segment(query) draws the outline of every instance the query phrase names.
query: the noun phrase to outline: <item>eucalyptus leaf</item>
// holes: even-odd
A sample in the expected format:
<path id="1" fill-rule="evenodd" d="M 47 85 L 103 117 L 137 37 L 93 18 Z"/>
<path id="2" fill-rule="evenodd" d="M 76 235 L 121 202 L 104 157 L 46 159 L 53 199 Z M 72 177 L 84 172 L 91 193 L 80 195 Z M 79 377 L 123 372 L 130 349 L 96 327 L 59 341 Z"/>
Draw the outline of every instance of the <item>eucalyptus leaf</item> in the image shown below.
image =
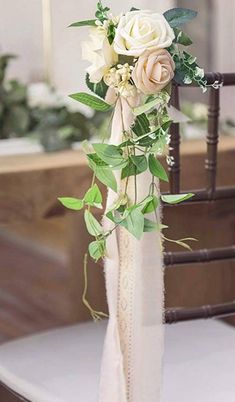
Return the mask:
<path id="1" fill-rule="evenodd" d="M 149 157 L 149 168 L 151 173 L 156 177 L 157 177 L 162 180 L 168 182 L 169 180 L 166 172 L 164 168 L 161 163 L 160 163 L 158 159 L 157 160 L 153 154 L 150 154 Z"/>
<path id="2" fill-rule="evenodd" d="M 87 229 L 89 233 L 90 234 L 97 237 L 103 233 L 103 230 L 100 224 L 90 211 L 86 210 L 85 211 L 84 217 Z"/>
<path id="3" fill-rule="evenodd" d="M 82 92 L 78 93 L 69 95 L 69 97 L 85 105 L 90 107 L 95 110 L 103 112 L 105 112 L 111 109 L 111 105 L 110 105 L 103 100 L 93 95 L 92 95 Z"/>
<path id="4" fill-rule="evenodd" d="M 77 210 L 81 210 L 83 208 L 84 204 L 83 200 L 71 197 L 59 197 L 58 199 L 62 205 L 69 209 L 79 211 Z"/>
<path id="5" fill-rule="evenodd" d="M 192 193 L 188 193 L 186 194 L 177 194 L 161 195 L 161 198 L 163 202 L 170 204 L 176 204 L 184 201 L 193 197 L 195 195 Z"/>
<path id="6" fill-rule="evenodd" d="M 193 10 L 184 8 L 174 8 L 169 10 L 164 13 L 164 16 L 168 22 L 171 27 L 174 28 L 182 25 L 190 21 L 196 17 L 197 16 L 197 12 Z"/>
<path id="7" fill-rule="evenodd" d="M 193 43 L 190 37 L 184 32 L 177 28 L 174 29 L 175 37 L 175 42 L 182 45 L 186 46 L 190 46 Z"/>
<path id="8" fill-rule="evenodd" d="M 85 20 L 76 22 L 69 25 L 69 27 L 76 27 L 91 26 L 97 26 L 96 24 L 96 20 L 94 19 L 90 20 Z"/>

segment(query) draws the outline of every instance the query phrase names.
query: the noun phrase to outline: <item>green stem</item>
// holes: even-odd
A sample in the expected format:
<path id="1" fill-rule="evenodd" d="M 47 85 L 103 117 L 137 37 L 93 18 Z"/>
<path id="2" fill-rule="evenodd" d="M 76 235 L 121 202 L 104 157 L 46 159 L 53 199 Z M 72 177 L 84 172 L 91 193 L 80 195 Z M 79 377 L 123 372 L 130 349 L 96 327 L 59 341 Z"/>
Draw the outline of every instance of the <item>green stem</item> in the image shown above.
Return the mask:
<path id="1" fill-rule="evenodd" d="M 88 283 L 88 255 L 89 254 L 85 253 L 84 258 L 84 265 L 83 263 L 84 271 L 84 288 L 82 298 L 82 300 L 84 304 L 89 311 L 94 321 L 97 321 L 101 319 L 102 318 L 108 318 L 108 315 L 100 311 L 97 311 L 93 309 L 91 305 L 88 301 L 87 299 Z"/>

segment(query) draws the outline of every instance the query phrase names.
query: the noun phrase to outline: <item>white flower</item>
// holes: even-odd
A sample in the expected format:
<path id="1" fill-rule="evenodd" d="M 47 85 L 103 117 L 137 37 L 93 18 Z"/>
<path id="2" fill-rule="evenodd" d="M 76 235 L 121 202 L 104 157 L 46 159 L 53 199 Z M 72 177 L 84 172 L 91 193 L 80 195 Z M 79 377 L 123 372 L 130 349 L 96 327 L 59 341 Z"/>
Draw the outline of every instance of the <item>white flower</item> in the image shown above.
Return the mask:
<path id="1" fill-rule="evenodd" d="M 127 81 L 122 81 L 118 86 L 118 91 L 120 94 L 122 96 L 126 98 L 131 97 L 136 97 L 137 93 L 137 91 L 136 87 L 129 82 Z"/>
<path id="2" fill-rule="evenodd" d="M 136 87 L 130 83 L 131 74 L 133 67 L 131 66 L 127 63 L 123 64 L 125 65 L 119 64 L 118 63 L 117 67 L 113 67 L 106 73 L 104 77 L 104 81 L 109 87 L 113 88 L 118 92 L 124 97 L 136 96 L 137 92 Z"/>
<path id="3" fill-rule="evenodd" d="M 131 56 L 138 57 L 147 49 L 162 49 L 170 46 L 175 36 L 172 29 L 165 18 L 162 14 L 154 13 L 149 10 L 144 11 L 140 10 L 128 12 L 121 17 L 116 32 L 114 42 L 114 49 L 116 53 Z"/>
<path id="4" fill-rule="evenodd" d="M 86 70 L 89 75 L 91 82 L 96 83 L 100 82 L 103 77 L 113 65 L 117 62 L 118 58 L 117 54 L 114 51 L 113 46 L 109 44 L 106 31 L 103 27 L 91 27 L 89 36 L 91 40 L 82 43 L 82 56 L 84 60 L 88 60 L 91 64 Z"/>
<path id="5" fill-rule="evenodd" d="M 118 86 L 121 81 L 121 77 L 118 71 L 115 67 L 112 67 L 104 76 L 104 81 L 107 86 L 113 87 L 113 88 Z"/>
<path id="6" fill-rule="evenodd" d="M 30 84 L 27 90 L 27 97 L 30 107 L 35 108 L 35 107 L 42 108 L 54 108 L 63 106 L 64 103 L 62 95 L 61 95 L 48 85 L 47 84 L 42 82 L 40 82 L 36 83 Z"/>

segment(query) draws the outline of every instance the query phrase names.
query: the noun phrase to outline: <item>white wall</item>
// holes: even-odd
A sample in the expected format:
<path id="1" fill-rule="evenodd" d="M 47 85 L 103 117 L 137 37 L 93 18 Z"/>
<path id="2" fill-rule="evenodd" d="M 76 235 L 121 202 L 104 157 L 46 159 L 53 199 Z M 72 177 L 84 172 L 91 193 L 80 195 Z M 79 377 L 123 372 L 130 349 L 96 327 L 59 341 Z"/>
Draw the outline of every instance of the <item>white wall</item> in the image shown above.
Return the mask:
<path id="1" fill-rule="evenodd" d="M 11 52 L 19 55 L 19 59 L 11 63 L 10 74 L 11 78 L 15 76 L 27 81 L 36 81 L 42 79 L 43 63 L 42 34 L 42 19 L 41 0 L 0 0 L 0 52 Z M 80 41 L 86 37 L 87 28 L 66 28 L 70 23 L 80 19 L 93 18 L 97 0 L 51 0 L 52 7 L 53 37 L 53 75 L 55 85 L 66 94 L 83 89 L 84 85 L 83 80 L 86 63 L 81 60 Z M 226 0 L 226 7 L 224 7 L 225 2 L 220 0 L 213 0 L 213 37 L 211 43 L 213 47 L 211 69 L 215 71 L 235 71 L 235 0 Z M 132 6 L 162 11 L 174 6 L 174 0 L 125 0 L 106 0 L 115 14 L 127 10 Z M 234 115 L 233 107 L 235 96 L 235 89 L 223 89 L 222 106 L 228 115 Z M 186 0 L 187 7 L 196 8 L 197 0 Z M 205 21 L 201 13 L 200 23 Z"/>
<path id="2" fill-rule="evenodd" d="M 11 76 L 15 76 L 27 81 L 36 79 L 37 77 L 41 77 L 43 64 L 42 57 L 42 26 L 41 22 L 42 18 L 41 13 L 41 0 L 0 0 L 0 53 L 4 52 L 17 54 L 19 57 L 17 61 L 11 63 Z"/>
<path id="3" fill-rule="evenodd" d="M 26 81 L 36 81 L 42 78 L 43 63 L 42 42 L 42 23 L 41 0 L 0 0 L 0 52 L 12 52 L 17 54 L 21 57 L 17 61 L 12 63 L 10 71 L 10 76 L 16 76 L 21 78 Z M 52 10 L 53 40 L 53 58 L 54 82 L 59 89 L 65 93 L 70 93 L 82 88 L 83 82 L 85 63 L 81 61 L 80 41 L 86 37 L 87 28 L 66 28 L 70 23 L 82 19 L 93 18 L 97 0 L 51 0 Z M 161 11 L 172 7 L 175 0 L 158 0 L 157 4 L 154 0 L 114 0 L 108 1 L 107 2 L 113 13 L 119 13 L 123 10 L 129 10 L 133 5 L 136 7 L 153 9 Z"/>

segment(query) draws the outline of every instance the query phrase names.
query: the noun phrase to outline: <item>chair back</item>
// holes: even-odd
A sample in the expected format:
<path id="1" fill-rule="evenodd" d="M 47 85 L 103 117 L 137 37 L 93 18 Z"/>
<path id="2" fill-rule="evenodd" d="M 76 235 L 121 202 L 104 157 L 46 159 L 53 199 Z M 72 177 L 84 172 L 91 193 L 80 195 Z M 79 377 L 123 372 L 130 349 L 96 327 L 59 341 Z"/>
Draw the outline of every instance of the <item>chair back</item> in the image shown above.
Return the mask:
<path id="1" fill-rule="evenodd" d="M 191 203 L 198 203 L 213 202 L 213 204 L 219 200 L 230 199 L 233 203 L 235 199 L 235 186 L 223 187 L 217 187 L 216 183 L 217 171 L 217 161 L 219 134 L 220 93 L 222 86 L 235 86 L 235 73 L 219 74 L 221 73 L 208 73 L 205 77 L 208 84 L 216 84 L 209 88 L 208 121 L 208 126 L 206 139 L 207 145 L 207 152 L 205 160 L 206 188 L 202 189 L 189 190 L 194 193 L 194 197 L 184 202 Z M 227 247 L 208 249 L 202 249 L 190 252 L 164 252 L 164 262 L 166 267 L 187 264 L 194 264 L 235 258 L 235 245 L 231 245 Z M 212 305 L 206 305 L 195 308 L 171 308 L 166 310 L 165 315 L 165 319 L 166 323 L 171 323 L 193 319 L 207 318 L 230 315 L 235 313 L 235 300 L 227 303 Z M 170 194 L 180 194 L 181 189 L 180 182 L 181 177 L 180 162 L 180 128 L 179 123 L 173 123 L 170 130 L 171 137 L 170 150 L 170 154 L 174 159 L 174 164 L 169 167 L 170 181 Z M 172 89 L 171 103 L 175 108 L 180 109 L 179 90 L 179 86 L 187 86 L 174 83 Z M 164 207 L 180 208 L 180 204 L 174 206 L 165 203 Z"/>

